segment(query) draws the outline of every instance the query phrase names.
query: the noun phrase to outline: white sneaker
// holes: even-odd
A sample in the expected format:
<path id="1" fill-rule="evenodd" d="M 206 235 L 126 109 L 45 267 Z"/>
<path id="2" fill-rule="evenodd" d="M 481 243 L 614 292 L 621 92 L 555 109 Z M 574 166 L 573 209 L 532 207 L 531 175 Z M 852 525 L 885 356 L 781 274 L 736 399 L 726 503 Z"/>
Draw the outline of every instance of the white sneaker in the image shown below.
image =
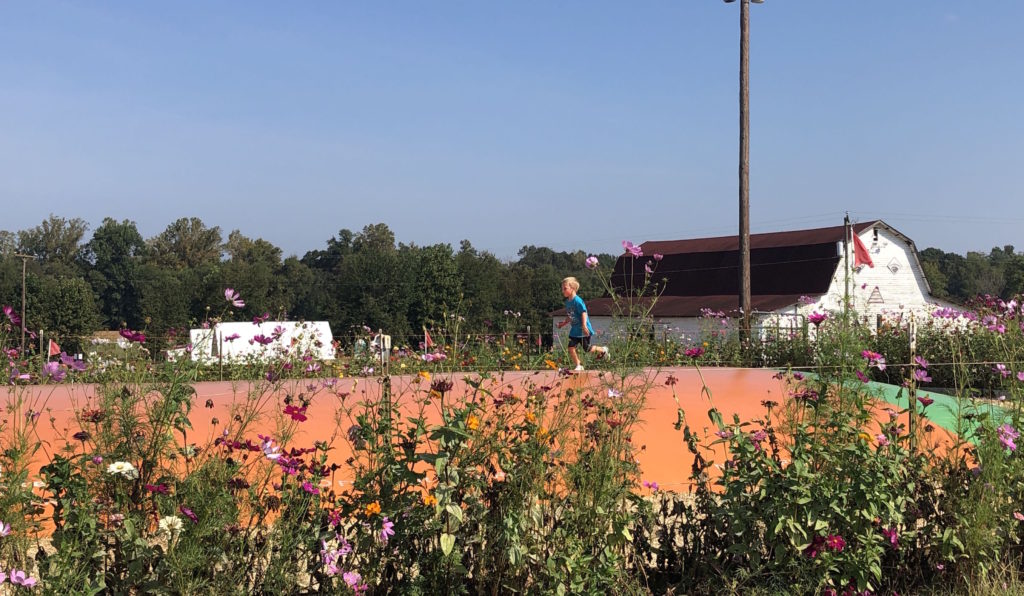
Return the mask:
<path id="1" fill-rule="evenodd" d="M 606 347 L 603 353 L 603 358 L 607 361 L 611 361 L 610 350 L 610 349 Z"/>
<path id="2" fill-rule="evenodd" d="M 582 372 L 585 370 L 581 363 L 580 365 L 578 365 L 572 370 L 575 372 Z"/>

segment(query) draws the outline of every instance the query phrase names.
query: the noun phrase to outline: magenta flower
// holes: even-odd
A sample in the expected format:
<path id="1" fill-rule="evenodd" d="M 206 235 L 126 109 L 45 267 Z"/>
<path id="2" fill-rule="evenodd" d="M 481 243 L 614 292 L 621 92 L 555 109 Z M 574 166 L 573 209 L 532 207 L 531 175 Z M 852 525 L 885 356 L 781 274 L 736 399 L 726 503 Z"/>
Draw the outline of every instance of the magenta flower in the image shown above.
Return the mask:
<path id="1" fill-rule="evenodd" d="M 156 494 L 169 494 L 169 489 L 167 485 L 163 484 L 145 484 L 144 489 L 149 492 Z"/>
<path id="2" fill-rule="evenodd" d="M 890 439 L 884 434 L 880 433 L 875 436 L 876 441 L 880 447 L 884 447 L 890 445 Z"/>
<path id="3" fill-rule="evenodd" d="M 701 347 L 695 347 L 687 349 L 683 353 L 688 357 L 695 359 L 699 357 L 705 353 L 705 350 Z"/>
<path id="4" fill-rule="evenodd" d="M 733 432 L 727 429 L 723 429 L 715 432 L 714 434 L 722 439 L 728 440 L 734 436 Z"/>
<path id="5" fill-rule="evenodd" d="M 304 481 L 301 486 L 304 491 L 310 494 L 316 495 L 320 493 L 319 488 L 315 487 L 312 483 L 308 481 Z"/>
<path id="6" fill-rule="evenodd" d="M 269 337 L 262 334 L 258 334 L 252 338 L 252 341 L 264 346 L 271 344 L 274 340 L 274 337 Z"/>
<path id="7" fill-rule="evenodd" d="M 759 442 L 764 441 L 767 437 L 767 433 L 763 430 L 758 430 L 750 435 L 751 440 L 755 442 Z"/>
<path id="8" fill-rule="evenodd" d="M 395 535 L 393 528 L 394 524 L 389 518 L 385 516 L 382 521 L 382 528 L 379 534 L 381 542 L 386 545 L 390 537 Z"/>
<path id="9" fill-rule="evenodd" d="M 928 375 L 928 371 L 923 369 L 914 369 L 914 377 L 916 381 L 923 382 L 931 382 L 932 378 Z"/>
<path id="10" fill-rule="evenodd" d="M 920 356 L 915 356 L 914 359 L 916 364 L 922 368 L 927 369 L 929 365 L 928 361 L 923 358 Z"/>
<path id="11" fill-rule="evenodd" d="M 846 544 L 845 540 L 839 535 L 828 535 L 825 542 L 827 547 L 831 550 L 838 552 L 842 551 Z"/>
<path id="12" fill-rule="evenodd" d="M 270 319 L 270 314 L 267 312 L 265 312 L 261 315 L 255 316 L 253 319 L 253 324 L 258 325 Z"/>
<path id="13" fill-rule="evenodd" d="M 1019 438 L 1019 432 L 1014 429 L 1010 424 L 1003 424 L 997 428 L 998 438 L 1005 448 L 1009 449 L 1011 451 L 1015 451 L 1017 447 L 1014 441 Z"/>
<path id="14" fill-rule="evenodd" d="M 240 338 L 240 334 L 236 333 L 233 333 L 229 335 L 222 338 L 226 342 L 231 342 L 235 340 Z"/>
<path id="15" fill-rule="evenodd" d="M 2 309 L 3 313 L 8 319 L 12 325 L 19 325 L 21 322 L 20 317 L 14 310 L 10 305 L 4 305 Z"/>
<path id="16" fill-rule="evenodd" d="M 183 505 L 179 506 L 179 512 L 183 515 L 189 519 L 194 523 L 198 523 L 198 516 L 189 508 Z"/>
<path id="17" fill-rule="evenodd" d="M 626 252 L 630 254 L 634 257 L 639 257 L 643 256 L 642 249 L 631 242 L 627 240 L 622 241 L 622 245 Z"/>
<path id="18" fill-rule="evenodd" d="M 878 370 L 883 371 L 886 369 L 886 360 L 883 355 L 869 350 L 865 350 L 861 353 L 863 357 L 868 360 L 868 366 L 878 368 Z"/>
<path id="19" fill-rule="evenodd" d="M 0 520 L 0 537 L 5 537 L 11 534 L 11 526 Z"/>
<path id="20" fill-rule="evenodd" d="M 645 488 L 651 489 L 652 493 L 656 493 L 659 489 L 659 484 L 655 481 L 645 481 L 642 483 Z"/>
<path id="21" fill-rule="evenodd" d="M 309 418 L 305 415 L 307 409 L 305 406 L 301 407 L 297 407 L 293 405 L 289 405 L 284 408 L 284 414 L 290 416 L 293 420 L 301 422 L 305 421 Z"/>
<path id="22" fill-rule="evenodd" d="M 43 366 L 43 376 L 51 379 L 55 382 L 61 382 L 66 377 L 66 371 L 61 366 L 60 362 L 54 361 L 48 361 Z"/>
<path id="23" fill-rule="evenodd" d="M 654 253 L 652 256 L 655 261 L 659 261 L 660 262 L 664 257 L 665 256 L 659 253 Z"/>
<path id="24" fill-rule="evenodd" d="M 236 308 L 244 308 L 245 303 L 240 297 L 239 293 L 232 288 L 225 288 L 224 293 L 225 299 L 230 303 Z"/>
<path id="25" fill-rule="evenodd" d="M 585 262 L 585 266 L 589 269 L 593 269 L 597 268 L 599 264 L 599 259 L 595 256 L 592 255 L 587 258 Z"/>
<path id="26" fill-rule="evenodd" d="M 1018 380 L 1024 382 L 1024 371 L 1021 371 L 1016 374 Z"/>
<path id="27" fill-rule="evenodd" d="M 857 378 L 863 383 L 868 383 L 869 381 L 869 377 L 863 372 L 858 370 L 855 374 L 856 374 Z"/>
<path id="28" fill-rule="evenodd" d="M 350 588 L 357 589 L 359 585 L 361 580 L 361 576 L 357 571 L 353 571 L 343 573 L 343 580 Z"/>
<path id="29" fill-rule="evenodd" d="M 827 313 L 812 312 L 808 317 L 808 321 L 813 324 L 817 327 L 818 326 L 825 321 L 828 317 Z"/>
<path id="30" fill-rule="evenodd" d="M 881 532 L 888 543 L 895 549 L 899 549 L 899 536 L 898 532 L 896 528 L 882 528 Z"/>
<path id="31" fill-rule="evenodd" d="M 146 342 L 146 337 L 143 333 L 130 330 L 131 329 L 124 328 L 119 331 L 120 336 L 129 341 L 129 342 L 142 343 Z"/>
<path id="32" fill-rule="evenodd" d="M 931 398 L 926 396 L 922 396 L 917 398 L 917 399 L 922 405 L 926 407 L 934 403 L 934 399 Z"/>

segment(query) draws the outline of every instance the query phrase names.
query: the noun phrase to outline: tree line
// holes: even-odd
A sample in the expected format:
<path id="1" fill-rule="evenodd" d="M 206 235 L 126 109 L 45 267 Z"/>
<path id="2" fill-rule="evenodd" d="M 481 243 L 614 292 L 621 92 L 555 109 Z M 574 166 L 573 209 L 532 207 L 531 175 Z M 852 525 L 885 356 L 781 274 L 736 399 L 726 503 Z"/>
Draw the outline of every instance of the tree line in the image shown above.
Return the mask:
<path id="1" fill-rule="evenodd" d="M 151 239 L 143 238 L 133 221 L 107 218 L 90 234 L 86 221 L 51 215 L 37 226 L 16 232 L 0 231 L 0 302 L 20 309 L 24 264 L 27 327 L 60 337 L 72 347 L 98 329 L 145 329 L 152 337 L 200 324 L 223 311 L 225 287 L 237 289 L 247 304 L 231 315 L 238 321 L 268 313 L 274 318 L 328 320 L 337 337 L 346 337 L 365 327 L 382 329 L 405 342 L 421 334 L 421 328 L 442 325 L 446 314 L 458 316 L 462 332 L 483 334 L 505 331 L 549 331 L 549 313 L 562 305 L 559 282 L 567 274 L 580 278 L 582 296 L 597 297 L 605 292 L 597 273 L 585 267 L 586 252 L 559 252 L 545 247 L 523 246 L 515 260 L 503 261 L 463 240 L 457 250 L 447 243 L 423 246 L 398 242 L 386 223 L 368 225 L 356 232 L 343 228 L 320 248 L 298 256 L 284 257 L 281 249 L 265 239 L 248 237 L 234 229 L 225 238 L 220 228 L 207 226 L 198 218 L 180 218 Z M 961 303 L 982 293 L 1005 298 L 1024 293 L 1024 256 L 1008 246 L 987 253 L 969 252 L 964 256 L 929 247 L 918 254 L 935 297 Z M 604 271 L 610 271 L 616 256 L 598 255 Z"/>
<path id="2" fill-rule="evenodd" d="M 225 309 L 224 288 L 235 288 L 246 304 L 230 314 L 235 321 L 267 314 L 276 319 L 328 320 L 336 337 L 347 337 L 366 327 L 385 330 L 401 342 L 411 342 L 427 327 L 443 326 L 446 316 L 455 316 L 463 333 L 522 332 L 529 326 L 535 333 L 550 330 L 549 312 L 561 306 L 560 280 L 567 275 L 577 276 L 587 297 L 604 293 L 600 279 L 584 265 L 588 255 L 582 251 L 558 252 L 544 247 L 524 246 L 514 261 L 501 260 L 463 240 L 456 251 L 450 244 L 420 246 L 398 242 L 386 223 L 367 225 L 360 232 L 342 229 L 321 248 L 299 256 L 284 257 L 281 249 L 265 239 L 248 237 L 234 229 L 225 238 L 220 228 L 207 226 L 198 218 L 180 218 L 153 238 L 143 238 L 134 221 L 106 218 L 90 235 L 87 222 L 52 215 L 36 227 L 15 232 L 0 231 L 0 303 L 21 307 L 23 265 L 25 270 L 26 326 L 63 339 L 62 347 L 76 348 L 96 330 L 128 328 L 147 331 L 151 337 L 166 336 L 170 331 L 197 326 Z M 599 261 L 610 269 L 616 257 L 603 253 Z"/>

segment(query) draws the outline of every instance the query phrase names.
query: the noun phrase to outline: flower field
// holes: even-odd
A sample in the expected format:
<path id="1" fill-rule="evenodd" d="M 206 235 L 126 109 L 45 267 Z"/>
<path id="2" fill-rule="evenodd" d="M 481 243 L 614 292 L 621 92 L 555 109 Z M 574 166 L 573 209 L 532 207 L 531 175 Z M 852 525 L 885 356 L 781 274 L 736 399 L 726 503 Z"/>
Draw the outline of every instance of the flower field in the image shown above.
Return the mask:
<path id="1" fill-rule="evenodd" d="M 212 382 L 191 362 L 158 362 L 139 348 L 102 373 L 68 355 L 42 363 L 22 360 L 17 350 L 7 349 L 10 383 L 0 394 L 0 587 L 12 592 L 241 594 L 386 593 L 860 593 L 969 592 L 1015 574 L 1021 563 L 1024 475 L 1019 456 L 1020 308 L 994 302 L 956 327 L 926 331 L 913 358 L 898 348 L 899 329 L 871 336 L 833 312 L 816 324 L 816 341 L 760 346 L 755 359 L 800 354 L 773 368 L 713 368 L 713 360 L 737 348 L 721 333 L 691 342 L 651 343 L 627 335 L 612 339 L 616 361 L 578 375 L 565 371 L 565 354 L 533 351 L 516 340 L 478 353 L 448 337 L 432 349 L 397 349 L 384 364 L 367 356 L 320 364 L 298 346 L 229 373 L 235 380 Z M 933 378 L 948 378 L 951 396 L 924 391 Z M 9 347 L 16 328 L 10 312 L 2 333 Z M 145 346 L 145 332 L 124 330 L 124 339 Z"/>

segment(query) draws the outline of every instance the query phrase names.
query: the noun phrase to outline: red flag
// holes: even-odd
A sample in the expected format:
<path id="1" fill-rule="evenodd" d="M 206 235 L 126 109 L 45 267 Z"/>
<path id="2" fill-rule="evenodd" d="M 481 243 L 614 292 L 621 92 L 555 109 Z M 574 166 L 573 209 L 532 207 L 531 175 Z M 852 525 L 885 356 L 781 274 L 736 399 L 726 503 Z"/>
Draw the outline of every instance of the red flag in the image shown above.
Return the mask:
<path id="1" fill-rule="evenodd" d="M 870 254 L 867 248 L 855 232 L 853 235 L 854 244 L 855 260 L 854 268 L 859 267 L 865 264 L 872 268 L 874 267 Z"/>
<path id="2" fill-rule="evenodd" d="M 424 344 L 425 348 L 429 349 L 434 347 L 434 343 L 424 324 L 423 328 L 424 338 Z"/>
<path id="3" fill-rule="evenodd" d="M 49 342 L 48 352 L 48 356 L 55 356 L 61 354 L 61 349 L 59 345 L 55 341 L 51 339 Z"/>

